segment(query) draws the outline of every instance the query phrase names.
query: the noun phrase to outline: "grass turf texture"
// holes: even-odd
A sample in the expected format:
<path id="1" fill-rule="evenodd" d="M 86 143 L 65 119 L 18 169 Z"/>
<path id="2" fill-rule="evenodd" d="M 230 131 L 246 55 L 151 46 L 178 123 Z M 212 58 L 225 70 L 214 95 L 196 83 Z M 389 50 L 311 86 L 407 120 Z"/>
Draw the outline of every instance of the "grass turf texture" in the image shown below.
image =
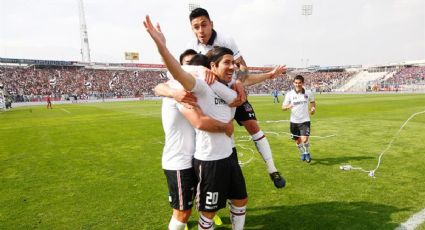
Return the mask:
<path id="1" fill-rule="evenodd" d="M 59 105 L 53 105 L 53 110 L 47 110 L 44 106 L 16 108 L 10 111 L 0 113 L 0 229 L 166 229 L 171 215 L 167 194 L 167 187 L 161 165 L 163 134 L 160 118 L 160 101 Z M 413 214 L 425 208 L 425 159 L 423 155 L 425 151 L 425 114 L 418 115 L 406 125 L 385 155 L 374 179 L 359 171 L 340 171 L 339 166 L 346 163 L 369 170 L 376 167 L 379 153 L 383 151 L 405 120 L 414 113 L 425 110 L 425 95 L 316 95 L 317 111 L 312 120 L 312 135 L 317 136 L 337 135 L 329 138 L 311 138 L 312 164 L 301 162 L 294 143 L 287 134 L 268 134 L 276 165 L 287 180 L 287 187 L 279 190 L 274 187 L 267 174 L 265 166 L 252 142 L 236 141 L 241 146 L 253 149 L 255 154 L 239 148 L 241 161 L 253 160 L 243 167 L 249 195 L 246 229 L 393 229 L 406 220 Z M 282 112 L 279 104 L 272 104 L 272 97 L 251 97 L 250 101 L 253 105 L 262 130 L 270 132 L 289 132 L 289 122 L 265 123 L 266 120 L 289 120 L 289 112 Z M 224 224 L 215 229 L 231 229 L 227 208 L 219 212 Z M 197 215 L 195 210 L 189 222 L 189 229 L 197 229 Z M 246 130 L 235 126 L 236 137 L 247 136 Z M 425 229 L 424 223 L 419 229 Z"/>

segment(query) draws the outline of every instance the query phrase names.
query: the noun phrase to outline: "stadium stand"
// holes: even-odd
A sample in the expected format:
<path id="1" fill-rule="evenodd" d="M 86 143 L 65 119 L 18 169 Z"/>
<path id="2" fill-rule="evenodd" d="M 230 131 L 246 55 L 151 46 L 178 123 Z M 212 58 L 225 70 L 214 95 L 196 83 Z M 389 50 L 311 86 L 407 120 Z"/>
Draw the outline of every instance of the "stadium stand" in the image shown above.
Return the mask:
<path id="1" fill-rule="evenodd" d="M 166 81 L 165 72 L 165 66 L 161 64 L 123 63 L 88 63 L 61 61 L 0 58 L 0 83 L 4 85 L 4 92 L 15 102 L 23 102 L 42 101 L 48 94 L 53 95 L 53 100 L 87 99 L 92 100 L 110 98 L 136 98 L 153 96 L 153 87 L 159 83 Z M 379 91 L 425 91 L 425 60 L 417 64 L 404 64 L 363 68 L 359 66 L 352 66 L 300 69 L 290 68 L 284 76 L 261 83 L 247 88 L 249 94 L 270 94 L 272 90 L 278 90 L 284 93 L 291 89 L 293 77 L 298 74 L 303 75 L 306 80 L 306 87 L 316 92 L 356 92 Z M 256 73 L 269 71 L 271 67 L 250 67 L 250 72 Z"/>

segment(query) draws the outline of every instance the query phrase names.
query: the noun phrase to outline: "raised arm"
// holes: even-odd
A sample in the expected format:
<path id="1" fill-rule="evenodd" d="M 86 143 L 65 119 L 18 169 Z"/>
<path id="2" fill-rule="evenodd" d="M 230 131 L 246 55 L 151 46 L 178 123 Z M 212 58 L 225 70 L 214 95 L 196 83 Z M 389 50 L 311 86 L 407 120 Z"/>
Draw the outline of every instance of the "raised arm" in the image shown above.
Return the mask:
<path id="1" fill-rule="evenodd" d="M 193 76 L 182 69 L 180 64 L 172 55 L 166 46 L 166 41 L 165 37 L 161 31 L 159 24 L 154 27 L 151 21 L 149 16 L 147 15 L 143 23 L 146 29 L 146 30 L 154 41 L 163 60 L 167 68 L 174 78 L 178 81 L 183 85 L 184 89 L 189 90 L 189 91 L 193 89 L 195 83 L 195 79 Z"/>
<path id="2" fill-rule="evenodd" d="M 244 86 L 249 86 L 260 83 L 264 81 L 269 79 L 273 79 L 284 73 L 287 69 L 285 65 L 282 66 L 280 65 L 276 67 L 273 70 L 266 73 L 260 74 L 248 74 L 242 78 L 242 83 L 243 81 Z"/>

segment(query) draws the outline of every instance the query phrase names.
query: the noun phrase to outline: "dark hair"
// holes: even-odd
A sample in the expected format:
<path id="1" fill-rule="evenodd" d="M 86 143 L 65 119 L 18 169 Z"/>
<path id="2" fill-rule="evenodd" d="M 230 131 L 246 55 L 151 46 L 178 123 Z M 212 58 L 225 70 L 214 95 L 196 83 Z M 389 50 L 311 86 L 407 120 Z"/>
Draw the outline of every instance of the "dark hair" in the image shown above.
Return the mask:
<path id="1" fill-rule="evenodd" d="M 190 22 L 192 22 L 192 20 L 201 16 L 204 16 L 208 18 L 209 21 L 210 19 L 208 11 L 202 8 L 197 8 L 195 9 L 191 12 L 189 16 Z"/>
<path id="2" fill-rule="evenodd" d="M 209 60 L 207 56 L 202 54 L 195 54 L 191 60 L 190 59 L 189 65 L 196 65 L 203 66 L 207 68 L 209 68 Z"/>
<path id="3" fill-rule="evenodd" d="M 183 64 L 183 60 L 186 56 L 191 55 L 195 55 L 198 53 L 194 50 L 192 49 L 188 49 L 186 50 L 180 55 L 179 60 L 181 65 Z"/>
<path id="4" fill-rule="evenodd" d="M 217 66 L 222 59 L 224 55 L 228 54 L 233 56 L 234 54 L 232 50 L 225 47 L 215 46 L 214 48 L 209 51 L 208 52 L 206 55 L 209 59 L 210 64 L 212 62 L 214 62 Z"/>
<path id="5" fill-rule="evenodd" d="M 301 75 L 296 75 L 294 79 L 294 81 L 297 80 L 301 80 L 302 83 L 304 83 L 304 77 Z"/>

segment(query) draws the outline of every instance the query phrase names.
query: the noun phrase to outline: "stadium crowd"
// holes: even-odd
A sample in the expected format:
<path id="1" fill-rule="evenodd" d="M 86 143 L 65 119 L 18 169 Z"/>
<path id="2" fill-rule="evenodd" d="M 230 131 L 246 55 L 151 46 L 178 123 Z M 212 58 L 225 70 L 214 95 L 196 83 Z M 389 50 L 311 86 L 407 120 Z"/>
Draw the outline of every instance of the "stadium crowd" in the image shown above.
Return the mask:
<path id="1" fill-rule="evenodd" d="M 424 83 L 425 81 L 425 67 L 423 66 L 421 67 L 412 67 L 404 68 L 399 71 L 394 75 L 386 80 L 385 81 L 386 83 L 394 85 L 402 85 L 411 84 Z"/>
<path id="2" fill-rule="evenodd" d="M 395 71 L 393 75 L 387 78 L 384 76 L 371 83 L 369 87 L 372 91 L 395 91 L 406 90 L 410 88 L 412 90 L 416 89 L 420 90 L 421 89 L 425 89 L 425 66 L 417 66 L 415 67 L 409 67 L 401 68 Z"/>
<path id="3" fill-rule="evenodd" d="M 303 72 L 299 73 L 296 73 L 302 75 L 305 79 L 305 83 L 306 87 L 311 89 L 317 92 L 330 92 L 346 83 L 354 74 L 354 72 Z M 252 86 L 248 88 L 249 93 L 256 94 L 270 94 L 272 90 L 287 91 L 292 87 L 293 75 L 295 74 L 285 74 L 284 76 L 272 80 L 268 80 L 260 84 Z"/>
<path id="4" fill-rule="evenodd" d="M 69 98 L 84 99 L 118 98 L 139 97 L 146 95 L 154 96 L 152 89 L 158 84 L 166 81 L 165 73 L 165 69 L 145 69 L 141 68 L 135 69 L 99 69 L 71 66 L 73 67 L 55 66 L 40 67 L 30 66 L 25 67 L 19 66 L 0 66 L 0 81 L 15 102 L 32 101 L 40 101 L 47 95 L 53 95 L 53 100 L 68 100 Z M 355 73 L 342 71 L 326 72 L 315 71 L 317 72 L 306 72 L 296 73 L 304 76 L 306 87 L 318 92 L 330 92 L 345 84 Z M 397 90 L 403 85 L 425 85 L 425 67 L 407 67 L 399 70 L 391 77 L 385 80 L 382 79 L 379 87 L 375 85 L 373 88 L 379 90 Z M 270 94 L 273 90 L 277 90 L 281 92 L 287 92 L 292 86 L 293 74 L 289 73 L 282 76 L 247 88 L 249 94 Z"/>
<path id="5" fill-rule="evenodd" d="M 0 66 L 0 80 L 5 86 L 5 90 L 13 96 L 15 101 L 38 101 L 47 95 L 54 95 L 55 100 L 62 99 L 67 99 L 71 97 L 82 99 L 93 98 L 99 99 L 105 97 L 110 98 L 114 97 L 118 98 L 127 97 L 138 97 L 142 95 L 153 95 L 153 87 L 159 83 L 166 80 L 163 74 L 164 70 L 140 69 L 115 70 L 95 69 L 89 69 L 81 67 L 51 67 L 37 68 L 33 66 L 29 67 L 4 66 Z"/>

